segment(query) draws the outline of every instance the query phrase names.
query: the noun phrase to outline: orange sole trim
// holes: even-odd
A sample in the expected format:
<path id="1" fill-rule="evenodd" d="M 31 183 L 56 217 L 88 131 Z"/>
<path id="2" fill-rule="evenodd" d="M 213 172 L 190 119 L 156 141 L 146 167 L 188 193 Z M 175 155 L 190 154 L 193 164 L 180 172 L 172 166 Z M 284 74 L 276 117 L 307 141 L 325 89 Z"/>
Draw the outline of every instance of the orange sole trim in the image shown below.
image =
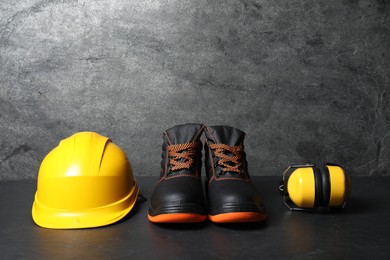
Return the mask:
<path id="1" fill-rule="evenodd" d="M 224 213 L 216 215 L 210 215 L 208 216 L 209 220 L 215 223 L 232 223 L 253 222 L 260 222 L 265 221 L 267 217 L 266 214 L 251 212 L 232 212 L 228 213 Z"/>
<path id="2" fill-rule="evenodd" d="M 191 213 L 172 213 L 168 214 L 162 214 L 154 216 L 152 216 L 148 214 L 148 218 L 150 222 L 157 223 L 194 223 L 203 222 L 207 219 L 207 215 L 202 215 Z"/>

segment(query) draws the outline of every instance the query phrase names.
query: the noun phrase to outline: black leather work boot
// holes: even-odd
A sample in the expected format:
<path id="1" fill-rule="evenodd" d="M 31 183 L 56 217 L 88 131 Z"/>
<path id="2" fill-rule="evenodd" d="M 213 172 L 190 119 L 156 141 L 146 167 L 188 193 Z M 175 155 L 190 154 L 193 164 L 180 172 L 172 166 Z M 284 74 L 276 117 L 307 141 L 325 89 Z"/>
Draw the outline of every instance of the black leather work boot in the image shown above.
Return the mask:
<path id="1" fill-rule="evenodd" d="M 158 223 L 178 223 L 201 222 L 205 221 L 207 216 L 201 178 L 202 156 L 202 144 L 200 140 L 204 128 L 204 124 L 186 124 L 173 127 L 167 130 L 163 134 L 162 157 L 160 179 L 153 191 L 150 202 L 148 218 L 151 222 Z"/>
<path id="2" fill-rule="evenodd" d="M 244 149 L 244 141 L 245 133 L 237 129 L 227 126 L 213 126 L 205 128 L 206 139 L 205 148 L 205 154 L 206 180 L 205 187 L 208 198 L 209 214 L 209 218 L 212 222 L 219 223 L 252 222 L 260 222 L 266 220 L 266 214 L 259 194 L 251 180 L 248 171 L 246 156 Z"/>

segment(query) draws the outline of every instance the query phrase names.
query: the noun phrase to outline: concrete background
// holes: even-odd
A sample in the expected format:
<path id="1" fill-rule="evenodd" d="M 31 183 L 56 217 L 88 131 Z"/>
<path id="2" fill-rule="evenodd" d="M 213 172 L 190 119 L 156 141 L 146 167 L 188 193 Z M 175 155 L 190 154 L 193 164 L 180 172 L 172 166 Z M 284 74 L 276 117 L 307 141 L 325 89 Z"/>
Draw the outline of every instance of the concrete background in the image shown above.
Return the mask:
<path id="1" fill-rule="evenodd" d="M 280 175 L 289 164 L 329 161 L 341 164 L 353 175 L 390 175 L 390 103 L 389 99 L 390 45 L 390 1 L 328 0 L 321 1 L 301 0 L 280 1 L 276 0 L 158 0 L 154 1 L 104 0 L 1 0 L 0 8 L 0 180 L 36 178 L 40 163 L 44 157 L 62 139 L 78 131 L 90 130 L 108 136 L 127 153 L 136 175 L 158 175 L 163 131 L 171 126 L 188 122 L 201 122 L 211 125 L 224 124 L 236 127 L 247 133 L 246 147 L 251 175 Z"/>

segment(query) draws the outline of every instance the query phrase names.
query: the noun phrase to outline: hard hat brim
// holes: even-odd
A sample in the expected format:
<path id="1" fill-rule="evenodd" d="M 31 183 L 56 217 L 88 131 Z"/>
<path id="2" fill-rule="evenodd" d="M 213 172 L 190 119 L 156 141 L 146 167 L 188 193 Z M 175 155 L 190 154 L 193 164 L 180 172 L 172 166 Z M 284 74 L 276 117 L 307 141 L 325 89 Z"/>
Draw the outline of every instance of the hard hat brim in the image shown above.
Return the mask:
<path id="1" fill-rule="evenodd" d="M 36 192 L 32 210 L 32 216 L 34 221 L 37 225 L 45 228 L 58 229 L 75 229 L 99 227 L 111 224 L 118 221 L 127 215 L 135 205 L 139 192 L 139 188 L 135 181 L 134 184 L 128 195 L 119 201 L 102 207 L 93 208 L 81 211 L 77 211 L 66 209 L 51 208 L 46 206 L 39 202 Z"/>

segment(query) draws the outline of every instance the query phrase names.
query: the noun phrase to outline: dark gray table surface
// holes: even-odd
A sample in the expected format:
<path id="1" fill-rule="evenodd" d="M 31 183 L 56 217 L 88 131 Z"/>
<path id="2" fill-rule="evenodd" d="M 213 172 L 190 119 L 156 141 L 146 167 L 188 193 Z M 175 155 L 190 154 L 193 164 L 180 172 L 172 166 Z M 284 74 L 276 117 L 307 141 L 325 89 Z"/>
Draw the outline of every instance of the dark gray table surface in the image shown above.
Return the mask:
<path id="1" fill-rule="evenodd" d="M 352 194 L 345 209 L 338 213 L 316 213 L 290 212 L 285 206 L 277 190 L 279 178 L 273 177 L 253 177 L 255 183 L 261 192 L 269 215 L 268 222 L 261 224 L 220 225 L 207 222 L 201 224 L 169 225 L 158 225 L 150 223 L 147 218 L 148 201 L 137 203 L 136 207 L 124 220 L 112 225 L 98 228 L 74 230 L 54 230 L 42 228 L 35 225 L 31 217 L 31 209 L 37 182 L 33 180 L 17 181 L 0 181 L 0 259 L 56 259 L 69 258 L 92 259 L 207 259 L 270 259 L 283 258 L 316 259 L 344 259 L 348 258 L 367 259 L 390 259 L 390 193 L 389 189 L 390 177 L 352 177 Z M 158 177 L 138 177 L 137 181 L 143 194 L 148 198 L 152 192 Z"/>

